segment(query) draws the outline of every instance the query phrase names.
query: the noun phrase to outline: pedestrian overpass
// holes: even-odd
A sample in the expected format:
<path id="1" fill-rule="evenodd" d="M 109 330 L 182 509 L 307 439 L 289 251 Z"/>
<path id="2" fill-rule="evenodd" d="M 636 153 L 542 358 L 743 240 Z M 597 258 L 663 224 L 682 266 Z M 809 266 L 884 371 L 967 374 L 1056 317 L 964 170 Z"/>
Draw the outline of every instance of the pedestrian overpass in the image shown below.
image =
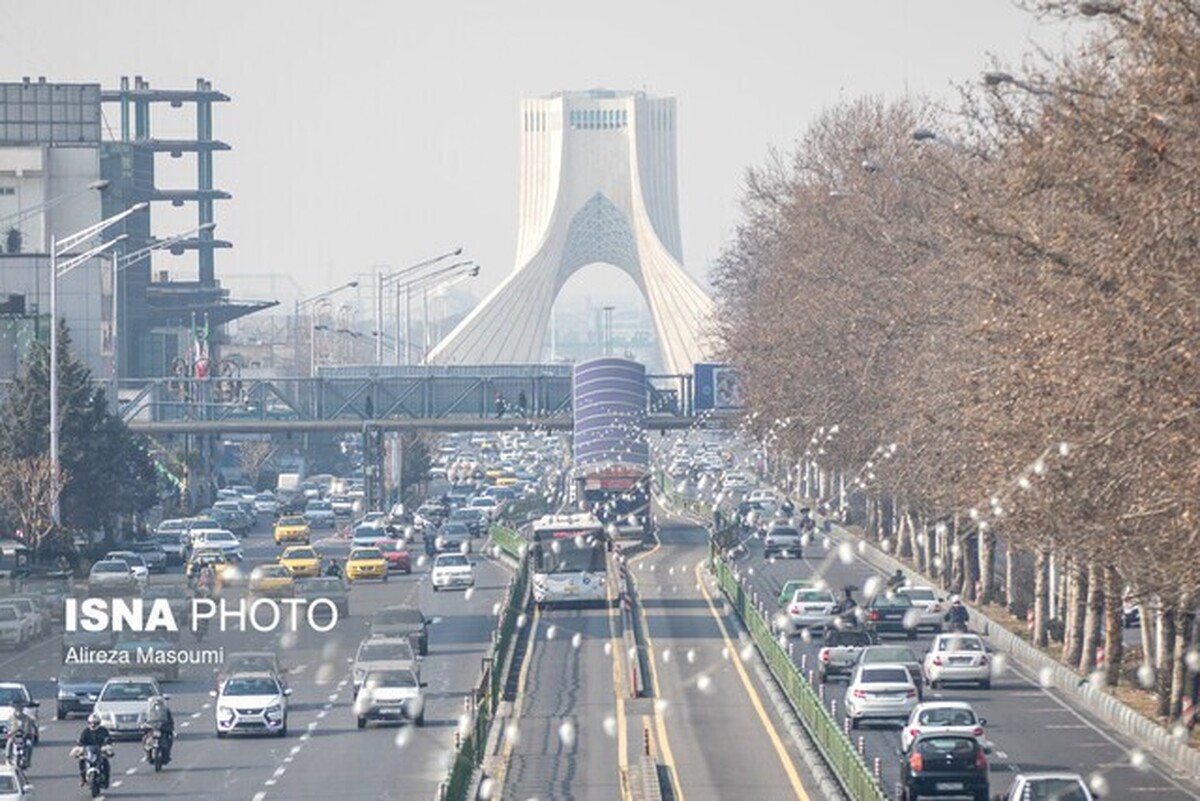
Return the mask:
<path id="1" fill-rule="evenodd" d="M 176 377 L 121 381 L 117 388 L 119 415 L 133 430 L 149 434 L 219 434 L 350 432 L 368 427 L 373 430 L 453 431 L 508 430 L 519 426 L 559 430 L 572 428 L 572 367 L 568 365 L 512 365 L 504 366 L 396 366 L 323 368 L 317 378 L 244 378 L 238 375 L 191 378 Z M 687 428 L 711 418 L 711 411 L 696 417 L 691 374 L 679 375 L 647 375 L 647 429 Z"/>

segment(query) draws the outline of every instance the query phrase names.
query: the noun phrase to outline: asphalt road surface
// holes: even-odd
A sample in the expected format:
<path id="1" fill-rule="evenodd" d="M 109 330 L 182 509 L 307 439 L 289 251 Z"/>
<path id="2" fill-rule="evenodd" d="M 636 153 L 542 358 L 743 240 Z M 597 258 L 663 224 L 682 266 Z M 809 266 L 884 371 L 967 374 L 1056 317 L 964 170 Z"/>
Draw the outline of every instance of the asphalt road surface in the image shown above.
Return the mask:
<path id="1" fill-rule="evenodd" d="M 477 557 L 475 591 L 432 593 L 426 564 L 418 564 L 411 576 L 393 575 L 388 582 L 357 582 L 350 593 L 351 615 L 325 635 L 303 627 L 298 635 L 219 632 L 214 625 L 201 647 L 233 651 L 278 650 L 291 689 L 288 737 L 216 736 L 213 703 L 216 667 L 188 666 L 179 680 L 165 684 L 178 731 L 172 763 L 158 776 L 142 761 L 139 742 L 118 742 L 108 798 L 237 799 L 405 799 L 434 797 L 451 759 L 454 735 L 464 710 L 464 697 L 477 682 L 496 621 L 493 605 L 502 600 L 510 571 L 483 557 Z M 385 605 L 416 602 L 428 617 L 439 618 L 430 629 L 430 650 L 422 665 L 422 679 L 428 683 L 425 726 L 375 724 L 358 731 L 353 714 L 350 664 L 371 612 Z M 61 666 L 61 635 L 57 634 L 0 660 L 0 681 L 24 681 L 41 704 L 42 734 L 29 775 L 39 799 L 69 799 L 87 794 L 78 784 L 76 765 L 66 754 L 84 724 L 83 720 L 54 721 L 55 678 Z M 271 541 L 269 521 L 265 517 L 246 539 L 246 567 L 273 561 L 281 550 Z M 343 559 L 348 549 L 345 541 L 319 541 L 328 535 L 314 531 L 314 545 Z M 167 575 L 151 576 L 151 583 L 184 581 L 177 567 Z"/>
<path id="2" fill-rule="evenodd" d="M 925 698 L 968 701 L 986 722 L 987 738 L 994 745 L 990 760 L 992 794 L 1006 792 L 1014 773 L 1062 770 L 1080 773 L 1084 776 L 1099 775 L 1107 789 L 1104 797 L 1129 801 L 1140 798 L 1167 801 L 1196 798 L 1198 788 L 1179 782 L 1137 751 L 1137 744 L 1123 741 L 1097 721 L 1067 706 L 1056 694 L 1040 685 L 1036 678 L 1010 666 L 993 681 L 990 691 L 955 684 L 938 690 L 926 689 Z M 828 548 L 821 537 L 805 551 L 805 559 L 763 559 L 760 541 L 748 540 L 749 555 L 737 562 L 737 567 L 748 575 L 752 586 L 767 598 L 768 608 L 774 610 L 779 589 L 785 580 L 822 577 L 837 595 L 846 584 L 860 587 L 876 572 L 854 554 L 853 549 L 830 542 Z M 866 723 L 851 736 L 864 738 L 868 765 L 878 756 L 882 761 L 885 790 L 893 791 L 899 778 L 899 724 Z M 792 638 L 795 661 L 815 669 L 820 637 L 810 642 L 798 636 Z M 909 645 L 920 658 L 928 648 L 932 635 L 923 631 L 916 642 L 884 634 L 882 642 Z M 826 688 L 826 700 L 836 698 L 842 708 L 846 679 L 832 677 Z"/>

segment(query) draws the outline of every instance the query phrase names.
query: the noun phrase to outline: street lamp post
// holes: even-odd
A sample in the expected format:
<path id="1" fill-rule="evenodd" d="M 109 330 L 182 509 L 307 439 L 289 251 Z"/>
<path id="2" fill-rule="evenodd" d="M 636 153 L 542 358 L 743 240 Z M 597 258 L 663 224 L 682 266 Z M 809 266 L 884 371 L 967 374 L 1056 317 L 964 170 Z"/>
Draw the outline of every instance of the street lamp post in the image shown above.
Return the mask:
<path id="1" fill-rule="evenodd" d="M 28 208 L 22 209 L 0 218 L 0 225 L 17 226 L 34 215 L 46 211 L 67 201 L 91 191 L 101 191 L 109 185 L 109 180 L 96 180 L 72 191 L 51 198 Z"/>
<path id="2" fill-rule="evenodd" d="M 429 327 L 428 314 L 428 289 L 434 283 L 438 284 L 438 288 L 443 288 L 467 277 L 474 277 L 479 274 L 480 266 L 471 260 L 465 260 L 448 266 L 409 282 L 405 286 L 406 293 L 415 287 L 421 287 L 423 291 L 423 313 L 422 326 L 423 348 L 421 354 L 421 363 L 423 364 L 430 348 L 428 331 Z"/>
<path id="3" fill-rule="evenodd" d="M 423 261 L 389 274 L 379 273 L 377 277 L 376 298 L 376 331 L 383 331 L 383 297 L 386 286 L 451 257 L 460 255 L 463 249 L 460 247 L 454 250 Z M 403 339 L 407 342 L 409 331 L 409 310 L 410 296 L 407 284 L 397 284 L 395 316 L 395 335 L 397 343 L 401 341 L 401 289 L 404 288 L 404 334 Z M 376 363 L 382 365 L 383 355 L 383 342 L 381 336 L 376 343 Z M 396 365 L 401 361 L 399 350 L 396 352 Z M 404 357 L 404 363 L 408 363 L 407 352 Z"/>
<path id="4" fill-rule="evenodd" d="M 476 277 L 480 269 L 478 265 L 474 265 L 471 270 L 464 270 L 445 279 L 433 286 L 428 285 L 424 286 L 422 291 L 423 308 L 422 327 L 423 339 L 422 362 L 423 364 L 433 344 L 430 337 L 429 297 L 431 289 L 435 294 L 443 291 L 465 279 Z"/>
<path id="5" fill-rule="evenodd" d="M 58 257 L 68 255 L 71 249 L 92 239 L 108 228 L 136 212 L 146 209 L 149 203 L 143 202 L 62 239 L 51 236 L 50 259 L 50 375 L 49 379 L 50 409 L 50 448 L 51 472 L 54 489 L 51 517 L 56 527 L 61 521 L 59 493 L 59 414 L 58 391 L 58 339 L 57 288 L 58 278 L 122 241 L 125 235 L 110 240 L 70 259 L 60 266 L 58 262 Z"/>
<path id="6" fill-rule="evenodd" d="M 356 279 L 316 295 L 296 301 L 294 305 L 294 318 L 295 322 L 294 339 L 294 360 L 298 368 L 299 362 L 299 340 L 300 310 L 308 305 L 316 303 L 344 290 L 357 287 L 359 283 Z M 315 328 L 310 326 L 310 378 L 315 374 Z"/>
<path id="7" fill-rule="evenodd" d="M 173 246 L 200 232 L 213 230 L 216 226 L 216 222 L 210 222 L 189 230 L 155 242 L 136 251 L 122 255 L 113 254 L 112 263 L 112 344 L 113 354 L 112 369 L 114 385 L 114 401 L 116 401 L 116 383 L 119 379 L 119 312 L 118 291 L 119 273 L 147 258 L 151 252 Z"/>

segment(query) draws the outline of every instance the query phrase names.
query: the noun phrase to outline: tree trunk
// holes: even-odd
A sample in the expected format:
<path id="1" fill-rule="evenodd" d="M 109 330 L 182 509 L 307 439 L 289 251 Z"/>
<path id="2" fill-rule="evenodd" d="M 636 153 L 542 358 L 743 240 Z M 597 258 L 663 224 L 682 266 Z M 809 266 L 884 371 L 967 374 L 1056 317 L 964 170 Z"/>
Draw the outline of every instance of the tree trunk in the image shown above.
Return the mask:
<path id="1" fill-rule="evenodd" d="M 896 527 L 897 531 L 896 544 L 896 554 L 902 558 L 911 559 L 914 555 L 914 532 L 911 523 L 911 516 L 907 507 L 902 506 L 896 516 Z"/>
<path id="2" fill-rule="evenodd" d="M 1103 594 L 1100 577 L 1100 570 L 1094 562 L 1088 565 L 1086 601 L 1086 611 L 1082 633 L 1082 657 L 1078 664 L 1082 671 L 1089 673 L 1097 667 L 1096 654 L 1100 625 L 1103 613 Z"/>
<path id="3" fill-rule="evenodd" d="M 1047 606 L 1048 596 L 1048 552 L 1040 548 L 1036 551 L 1035 558 L 1034 615 L 1034 622 L 1033 641 L 1036 646 L 1044 647 L 1048 644 L 1047 627 L 1048 610 Z"/>
<path id="4" fill-rule="evenodd" d="M 1015 552 L 1011 546 L 1006 541 L 1005 550 L 1005 576 L 1004 585 L 1005 605 L 1009 612 L 1015 611 L 1015 571 L 1014 564 Z"/>
<path id="5" fill-rule="evenodd" d="M 1106 655 L 1105 674 L 1105 686 L 1115 686 L 1119 684 L 1124 654 L 1124 626 L 1120 580 L 1115 570 L 1110 566 L 1103 569 L 1105 584 L 1105 651 Z"/>
<path id="6" fill-rule="evenodd" d="M 1072 561 L 1067 564 L 1067 605 L 1064 617 L 1064 633 L 1061 660 L 1072 668 L 1079 667 L 1083 648 L 1084 605 L 1083 601 L 1084 585 L 1084 578 L 1078 564 Z"/>
<path id="7" fill-rule="evenodd" d="M 1157 713 L 1162 718 L 1170 718 L 1171 706 L 1171 691 L 1174 671 L 1172 661 L 1175 650 L 1176 631 L 1174 606 L 1163 608 L 1160 617 L 1161 624 L 1158 653 L 1156 658 L 1158 663 L 1156 673 Z"/>
<path id="8" fill-rule="evenodd" d="M 937 571 L 933 561 L 935 553 L 935 537 L 934 533 L 930 528 L 926 517 L 923 512 L 919 518 L 918 526 L 924 537 L 923 552 L 923 569 L 928 575 L 936 577 Z"/>
<path id="9" fill-rule="evenodd" d="M 950 529 L 948 524 L 943 524 L 940 529 L 935 526 L 937 541 L 937 556 L 940 561 L 940 566 L 938 570 L 939 576 L 943 588 L 949 590 L 952 578 L 953 568 L 951 551 L 949 546 L 950 538 Z"/>
<path id="10" fill-rule="evenodd" d="M 1179 719 L 1182 713 L 1182 703 L 1183 697 L 1188 688 L 1188 672 L 1185 661 L 1191 642 L 1192 627 L 1194 621 L 1192 615 L 1186 611 L 1190 608 L 1190 597 L 1185 594 L 1180 600 L 1179 609 L 1184 611 L 1179 615 L 1172 660 L 1169 718 L 1173 720 Z"/>
<path id="11" fill-rule="evenodd" d="M 1141 642 L 1143 653 L 1143 662 L 1153 668 L 1157 668 L 1154 631 L 1155 617 L 1150 607 L 1142 601 L 1138 606 L 1139 612 Z M 1122 629 L 1125 623 L 1122 619 Z"/>
<path id="12" fill-rule="evenodd" d="M 963 593 L 966 599 L 972 603 L 978 602 L 978 591 L 980 583 L 979 568 L 981 562 L 979 554 L 980 536 L 973 531 L 964 537 L 962 554 L 963 578 Z"/>
<path id="13" fill-rule="evenodd" d="M 977 601 L 981 604 L 989 604 L 993 602 L 994 594 L 994 579 L 996 535 L 988 530 L 980 535 L 979 546 L 979 556 L 980 592 Z"/>

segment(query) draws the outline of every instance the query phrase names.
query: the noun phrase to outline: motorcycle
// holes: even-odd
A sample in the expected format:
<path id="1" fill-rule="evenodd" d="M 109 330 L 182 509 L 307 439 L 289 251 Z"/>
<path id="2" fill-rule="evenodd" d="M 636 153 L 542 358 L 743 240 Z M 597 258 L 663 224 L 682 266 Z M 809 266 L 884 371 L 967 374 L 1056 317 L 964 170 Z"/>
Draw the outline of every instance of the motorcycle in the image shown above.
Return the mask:
<path id="1" fill-rule="evenodd" d="M 33 738 L 26 734 L 10 737 L 8 745 L 8 762 L 24 770 L 28 770 L 30 766 L 33 747 Z"/>
<path id="2" fill-rule="evenodd" d="M 147 763 L 154 767 L 155 772 L 161 772 L 162 768 L 165 763 L 164 735 L 160 727 L 152 726 L 147 728 L 143 740 L 143 746 L 145 751 Z"/>
<path id="3" fill-rule="evenodd" d="M 74 758 L 82 760 L 85 764 L 84 775 L 85 784 L 90 789 L 91 797 L 96 798 L 109 786 L 110 772 L 110 765 L 109 758 L 115 754 L 111 745 L 101 746 L 89 745 L 85 746 L 77 746 L 71 750 L 71 754 Z"/>

